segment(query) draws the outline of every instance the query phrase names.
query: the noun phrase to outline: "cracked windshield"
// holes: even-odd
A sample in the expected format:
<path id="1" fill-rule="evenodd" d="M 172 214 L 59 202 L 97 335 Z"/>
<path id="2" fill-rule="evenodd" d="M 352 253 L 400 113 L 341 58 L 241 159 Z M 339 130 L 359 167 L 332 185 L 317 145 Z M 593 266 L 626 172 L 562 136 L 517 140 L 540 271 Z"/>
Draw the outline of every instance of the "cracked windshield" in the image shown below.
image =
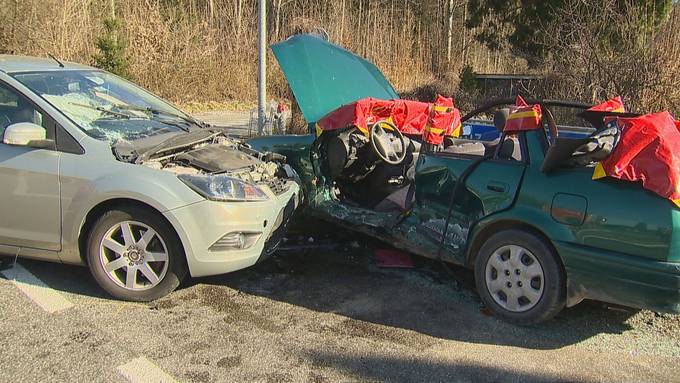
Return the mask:
<path id="1" fill-rule="evenodd" d="M 17 74 L 15 78 L 41 96 L 71 119 L 86 133 L 95 138 L 113 143 L 119 140 L 133 140 L 163 133 L 188 131 L 193 121 L 182 112 L 155 96 L 114 75 L 98 71 L 63 71 L 59 72 L 37 72 Z"/>

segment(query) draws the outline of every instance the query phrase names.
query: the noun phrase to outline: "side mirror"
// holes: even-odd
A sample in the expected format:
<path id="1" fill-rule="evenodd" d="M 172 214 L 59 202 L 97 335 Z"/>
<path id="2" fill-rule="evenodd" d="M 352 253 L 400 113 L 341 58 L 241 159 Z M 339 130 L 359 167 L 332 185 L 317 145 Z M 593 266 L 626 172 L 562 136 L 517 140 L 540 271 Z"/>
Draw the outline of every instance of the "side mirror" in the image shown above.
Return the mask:
<path id="1" fill-rule="evenodd" d="M 28 122 L 10 124 L 4 131 L 3 139 L 3 143 L 8 145 L 21 146 L 43 149 L 54 148 L 54 141 L 46 139 L 46 130 L 42 127 L 36 124 Z"/>

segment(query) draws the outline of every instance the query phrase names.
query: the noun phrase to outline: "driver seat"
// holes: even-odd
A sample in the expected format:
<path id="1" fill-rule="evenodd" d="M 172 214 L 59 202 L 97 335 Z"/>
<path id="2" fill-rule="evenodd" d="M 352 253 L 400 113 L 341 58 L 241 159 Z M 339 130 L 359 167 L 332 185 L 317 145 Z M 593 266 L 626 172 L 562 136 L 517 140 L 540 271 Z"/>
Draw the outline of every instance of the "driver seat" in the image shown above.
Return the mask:
<path id="1" fill-rule="evenodd" d="M 487 146 L 485 155 L 489 156 L 495 153 L 499 145 L 501 145 L 498 155 L 498 159 L 521 161 L 522 159 L 521 147 L 517 135 L 513 134 L 508 134 L 502 142 L 500 142 L 500 137 L 495 140 L 493 144 Z M 501 137 L 502 137 L 510 112 L 510 108 L 502 108 L 495 112 L 493 118 L 494 127 L 495 127 Z"/>

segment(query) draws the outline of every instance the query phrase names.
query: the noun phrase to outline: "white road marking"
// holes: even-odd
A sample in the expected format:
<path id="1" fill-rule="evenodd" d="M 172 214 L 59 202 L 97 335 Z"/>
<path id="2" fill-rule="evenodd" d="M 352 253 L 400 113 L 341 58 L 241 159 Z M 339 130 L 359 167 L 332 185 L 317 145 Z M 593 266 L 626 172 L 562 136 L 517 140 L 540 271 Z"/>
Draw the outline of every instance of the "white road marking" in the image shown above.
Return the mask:
<path id="1" fill-rule="evenodd" d="M 61 294 L 47 285 L 41 280 L 17 263 L 10 269 L 2 271 L 3 276 L 10 280 L 30 299 L 48 313 L 53 313 L 67 309 L 74 305 Z"/>
<path id="2" fill-rule="evenodd" d="M 177 382 L 173 377 L 166 373 L 145 357 L 141 357 L 134 359 L 123 365 L 117 367 L 117 372 L 131 383 L 175 383 Z"/>

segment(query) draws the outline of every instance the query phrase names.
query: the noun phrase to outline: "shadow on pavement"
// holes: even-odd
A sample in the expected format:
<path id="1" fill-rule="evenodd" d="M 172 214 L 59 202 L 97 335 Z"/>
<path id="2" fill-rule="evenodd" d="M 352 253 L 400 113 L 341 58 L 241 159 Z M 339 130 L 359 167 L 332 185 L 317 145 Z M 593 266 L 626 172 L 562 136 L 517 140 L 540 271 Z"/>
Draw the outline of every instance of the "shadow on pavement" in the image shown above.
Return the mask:
<path id="1" fill-rule="evenodd" d="M 339 240 L 344 246 L 279 252 L 275 257 L 248 269 L 225 275 L 196 279 L 188 278 L 183 287 L 201 284 L 230 287 L 246 293 L 296 305 L 316 311 L 334 313 L 347 317 L 344 327 L 336 330 L 359 336 L 377 329 L 366 329 L 366 324 L 387 326 L 376 331 L 389 331 L 389 327 L 410 330 L 437 338 L 484 344 L 508 345 L 534 349 L 554 349 L 579 342 L 601 333 L 621 333 L 631 328 L 625 321 L 636 312 L 628 309 L 610 308 L 603 304 L 587 301 L 564 311 L 553 320 L 541 325 L 530 327 L 521 327 L 509 324 L 486 314 L 475 292 L 472 271 L 452 266 L 451 273 L 446 272 L 440 263 L 414 256 L 415 268 L 406 270 L 380 269 L 373 264 L 372 247 L 379 244 L 355 236 Z M 51 287 L 57 290 L 97 298 L 110 299 L 106 293 L 98 287 L 87 268 L 26 260 L 20 263 Z"/>
<path id="2" fill-rule="evenodd" d="M 99 287 L 89 272 L 88 268 L 70 265 L 24 259 L 17 261 L 27 270 L 41 280 L 48 286 L 53 289 L 64 292 L 97 298 L 111 299 L 109 295 Z M 0 278 L 9 279 L 7 276 L 12 276 L 11 269 Z"/>
<path id="3" fill-rule="evenodd" d="M 357 321 L 411 330 L 438 338 L 485 344 L 507 345 L 536 349 L 554 349 L 579 342 L 601 333 L 621 333 L 631 328 L 625 321 L 637 312 L 631 309 L 611 308 L 599 302 L 586 301 L 572 308 L 566 309 L 553 320 L 537 326 L 523 327 L 510 324 L 486 314 L 475 291 L 472 271 L 453 266 L 448 274 L 440 263 L 414 256 L 415 268 L 406 270 L 380 269 L 373 264 L 371 247 L 352 248 L 351 241 L 346 241 L 347 249 L 327 249 L 280 252 L 273 258 L 251 268 L 226 275 L 192 280 L 189 284 L 223 285 L 251 294 L 308 308 L 315 311 L 335 313 Z M 352 333 L 357 324 L 350 324 Z"/>
<path id="4" fill-rule="evenodd" d="M 342 371 L 349 376 L 355 377 L 359 381 L 374 381 L 397 382 L 415 381 L 444 382 L 450 381 L 461 382 L 529 382 L 533 383 L 544 382 L 558 383 L 570 381 L 536 371 L 531 373 L 516 371 L 509 371 L 502 368 L 473 364 L 465 361 L 448 362 L 425 360 L 416 357 L 407 359 L 388 356 L 369 355 L 360 357 L 335 353 L 314 351 L 305 355 L 314 365 L 325 368 L 331 368 Z"/>

